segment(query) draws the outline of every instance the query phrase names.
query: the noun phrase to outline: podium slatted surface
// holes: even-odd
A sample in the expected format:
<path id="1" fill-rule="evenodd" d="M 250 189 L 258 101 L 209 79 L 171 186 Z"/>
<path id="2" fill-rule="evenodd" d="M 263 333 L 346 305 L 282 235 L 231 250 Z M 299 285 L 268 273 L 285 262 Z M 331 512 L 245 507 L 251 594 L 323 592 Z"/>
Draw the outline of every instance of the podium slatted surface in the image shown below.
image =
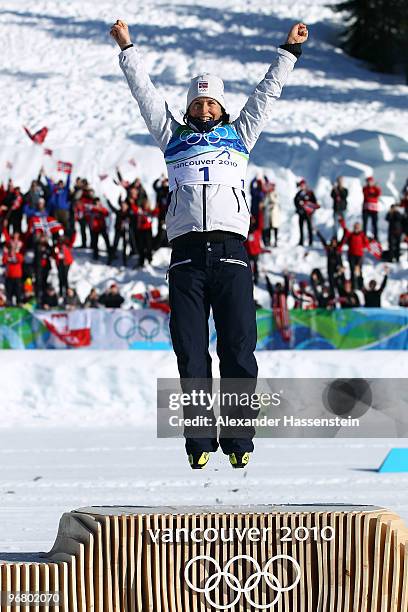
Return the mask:
<path id="1" fill-rule="evenodd" d="M 380 507 L 322 506 L 165 507 L 93 507 L 76 510 L 62 515 L 55 544 L 50 552 L 25 561 L 19 555 L 0 562 L 1 611 L 118 612 L 209 612 L 220 610 L 243 612 L 270 610 L 277 612 L 408 612 L 408 530 L 398 516 Z M 6 592 L 59 593 L 59 604 L 51 601 L 47 604 L 6 603 Z"/>

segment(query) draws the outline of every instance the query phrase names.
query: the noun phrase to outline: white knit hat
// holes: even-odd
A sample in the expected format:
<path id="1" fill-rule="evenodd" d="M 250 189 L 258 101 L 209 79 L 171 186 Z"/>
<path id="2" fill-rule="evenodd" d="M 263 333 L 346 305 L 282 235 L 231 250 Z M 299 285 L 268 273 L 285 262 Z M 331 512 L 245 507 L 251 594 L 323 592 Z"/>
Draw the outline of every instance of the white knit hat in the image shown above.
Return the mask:
<path id="1" fill-rule="evenodd" d="M 187 110 L 195 98 L 206 97 L 216 100 L 225 110 L 224 85 L 223 80 L 216 76 L 207 73 L 194 77 L 191 81 L 187 96 Z"/>

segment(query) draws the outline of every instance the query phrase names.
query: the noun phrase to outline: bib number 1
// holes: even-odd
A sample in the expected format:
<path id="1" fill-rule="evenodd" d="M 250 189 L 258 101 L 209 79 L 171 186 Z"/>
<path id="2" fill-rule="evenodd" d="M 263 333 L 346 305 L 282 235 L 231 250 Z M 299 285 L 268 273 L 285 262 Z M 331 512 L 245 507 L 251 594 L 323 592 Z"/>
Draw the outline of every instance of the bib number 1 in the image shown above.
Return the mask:
<path id="1" fill-rule="evenodd" d="M 204 167 L 199 169 L 199 172 L 203 172 L 204 174 L 204 181 L 207 182 L 209 181 L 209 169 L 208 167 Z"/>

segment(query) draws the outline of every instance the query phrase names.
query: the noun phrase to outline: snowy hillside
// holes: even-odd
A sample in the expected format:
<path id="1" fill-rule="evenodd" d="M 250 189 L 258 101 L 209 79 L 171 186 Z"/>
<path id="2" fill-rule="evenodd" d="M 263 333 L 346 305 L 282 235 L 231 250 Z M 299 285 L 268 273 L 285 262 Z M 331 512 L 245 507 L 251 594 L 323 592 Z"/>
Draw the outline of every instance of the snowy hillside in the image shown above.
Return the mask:
<path id="1" fill-rule="evenodd" d="M 2 0 L 0 12 L 0 34 L 7 51 L 0 61 L 0 78 L 4 94 L 0 100 L 0 178 L 6 179 L 10 173 L 25 188 L 42 165 L 55 177 L 57 159 L 74 162 L 74 174 L 91 178 L 97 191 L 115 197 L 118 192 L 111 179 L 116 164 L 120 164 L 126 178 L 140 175 L 152 196 L 151 183 L 165 169 L 161 155 L 148 134 L 117 63 L 118 50 L 108 35 L 110 26 L 119 16 L 127 21 L 156 85 L 166 96 L 173 109 L 183 108 L 189 79 L 202 70 L 214 72 L 225 80 L 228 106 L 232 116 L 237 113 L 273 58 L 275 47 L 282 43 L 292 22 L 303 19 L 310 27 L 310 39 L 270 122 L 253 151 L 249 177 L 260 171 L 275 179 L 285 212 L 279 251 L 263 256 L 262 269 L 275 273 L 287 268 L 304 278 L 315 265 L 324 265 L 319 244 L 307 254 L 298 243 L 297 217 L 292 213 L 296 178 L 307 177 L 323 207 L 315 216 L 316 225 L 329 237 L 331 230 L 330 182 L 338 175 L 344 175 L 351 194 L 349 222 L 361 217 L 361 180 L 373 172 L 383 188 L 383 213 L 396 198 L 408 173 L 408 132 L 407 87 L 400 76 L 379 75 L 343 53 L 336 44 L 343 17 L 332 12 L 326 0 L 306 0 L 302 2 L 247 0 L 210 2 L 150 0 L 142 3 L 82 0 L 38 0 Z M 102 286 L 106 278 L 117 275 L 127 295 L 146 284 L 162 285 L 168 253 L 160 253 L 154 262 L 163 268 L 149 271 L 141 277 L 119 270 L 79 265 L 73 268 L 72 276 L 83 299 L 92 285 Z M 406 256 L 401 267 L 393 266 L 384 304 L 395 305 L 406 284 Z M 34 130 L 46 125 L 50 131 L 44 146 L 53 150 L 53 157 L 43 156 L 42 147 L 31 145 L 21 125 Z M 381 278 L 382 266 L 373 271 L 373 262 L 367 259 L 365 278 Z M 267 293 L 260 286 L 256 298 L 267 306 Z M 386 222 L 382 221 L 381 239 L 386 241 Z M 129 162 L 132 158 L 138 163 L 135 169 Z M 110 176 L 101 182 L 99 174 Z"/>

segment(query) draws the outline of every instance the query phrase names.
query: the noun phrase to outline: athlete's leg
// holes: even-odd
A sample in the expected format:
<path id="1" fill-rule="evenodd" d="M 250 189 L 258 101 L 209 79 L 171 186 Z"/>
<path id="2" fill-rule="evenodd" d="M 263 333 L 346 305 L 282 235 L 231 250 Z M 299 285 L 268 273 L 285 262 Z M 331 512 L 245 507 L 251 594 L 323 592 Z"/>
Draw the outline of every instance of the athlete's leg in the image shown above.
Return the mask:
<path id="1" fill-rule="evenodd" d="M 200 264 L 196 254 L 197 248 L 194 254 L 189 250 L 179 250 L 173 250 L 169 272 L 169 302 L 171 310 L 170 319 L 170 329 L 173 346 L 177 359 L 179 372 L 184 392 L 198 391 L 203 390 L 208 393 L 212 391 L 211 378 L 211 359 L 208 348 L 209 342 L 209 334 L 208 321 L 210 309 L 210 304 L 206 281 L 207 274 L 204 266 Z M 187 454 L 194 453 L 215 451 L 218 447 L 216 430 L 215 425 L 197 436 L 197 432 L 192 428 L 185 428 L 186 448 Z M 201 410 L 186 408 L 183 413 L 185 418 L 196 416 Z M 206 416 L 212 416 L 206 412 Z"/>
<path id="2" fill-rule="evenodd" d="M 218 251 L 218 263 L 214 263 L 211 287 L 211 302 L 217 335 L 217 353 L 220 359 L 221 393 L 251 394 L 255 392 L 258 369 L 254 353 L 257 339 L 256 312 L 253 296 L 253 285 L 249 259 L 242 242 L 233 240 L 223 244 L 223 255 Z M 220 434 L 220 444 L 224 453 L 253 451 L 253 438 L 255 431 L 252 427 L 235 429 L 222 427 Z M 235 418 L 245 417 L 254 418 L 258 413 L 247 406 L 234 405 L 222 407 L 222 414 Z"/>

